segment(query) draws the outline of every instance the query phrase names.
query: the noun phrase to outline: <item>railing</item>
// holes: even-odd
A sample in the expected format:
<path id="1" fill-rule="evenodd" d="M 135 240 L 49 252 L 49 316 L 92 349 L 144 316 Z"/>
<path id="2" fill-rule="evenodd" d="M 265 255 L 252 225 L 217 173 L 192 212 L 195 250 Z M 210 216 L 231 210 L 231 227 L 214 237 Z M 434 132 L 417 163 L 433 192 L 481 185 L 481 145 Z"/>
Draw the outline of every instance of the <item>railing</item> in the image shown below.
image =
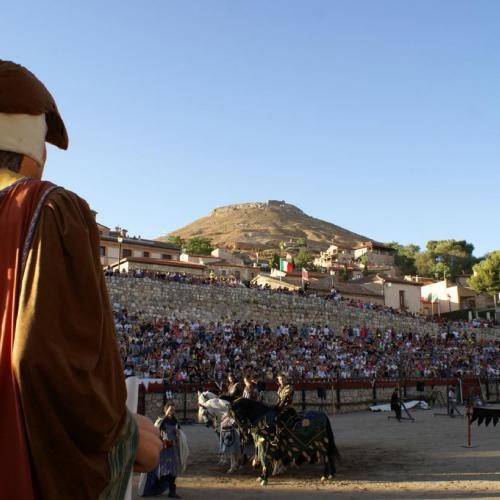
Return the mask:
<path id="1" fill-rule="evenodd" d="M 470 389 L 478 389 L 482 397 L 487 400 L 500 401 L 500 378 L 494 378 L 468 376 L 461 378 L 431 378 L 365 379 L 319 380 L 293 383 L 295 391 L 300 395 L 299 400 L 294 404 L 302 410 L 312 406 L 321 409 L 330 408 L 337 411 L 350 408 L 388 402 L 390 398 L 385 390 L 399 387 L 403 398 L 411 396 L 415 399 L 424 399 L 425 388 L 435 386 L 446 388 L 445 398 L 450 386 L 461 386 L 464 392 L 464 399 L 468 397 L 471 392 L 478 392 Z M 213 381 L 202 386 L 198 384 L 171 384 L 159 382 L 149 382 L 146 387 L 140 383 L 139 394 L 139 412 L 145 414 L 146 394 L 163 394 L 164 402 L 175 396 L 180 397 L 182 408 L 178 408 L 178 412 L 183 414 L 184 421 L 186 421 L 188 412 L 193 412 L 196 408 L 188 408 L 188 396 L 199 391 L 211 391 L 217 393 L 221 391 Z M 345 401 L 345 391 L 362 389 L 371 390 L 371 397 L 352 401 Z M 265 393 L 277 391 L 277 384 L 273 382 L 266 382 Z M 315 402 L 308 401 L 307 394 L 314 391 L 318 394 Z M 331 397 L 326 397 L 330 391 Z"/>

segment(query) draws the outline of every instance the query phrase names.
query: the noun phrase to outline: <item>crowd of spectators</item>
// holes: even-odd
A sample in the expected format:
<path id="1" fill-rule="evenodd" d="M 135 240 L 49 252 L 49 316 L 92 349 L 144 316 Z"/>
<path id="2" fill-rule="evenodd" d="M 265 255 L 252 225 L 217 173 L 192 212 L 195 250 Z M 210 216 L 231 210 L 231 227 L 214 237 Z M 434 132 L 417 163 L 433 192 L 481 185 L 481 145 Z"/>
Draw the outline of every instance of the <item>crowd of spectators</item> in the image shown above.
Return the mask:
<path id="1" fill-rule="evenodd" d="M 195 276 L 184 273 L 174 272 L 164 272 L 144 270 L 136 270 L 119 272 L 117 269 L 113 270 L 109 265 L 104 271 L 104 275 L 110 277 L 131 278 L 142 279 L 146 278 L 151 280 L 166 281 L 194 285 L 207 285 L 214 286 L 237 287 L 243 288 L 249 286 L 239 282 L 231 278 L 220 277 L 216 279 L 208 277 Z"/>
<path id="2" fill-rule="evenodd" d="M 298 327 L 292 324 L 271 325 L 257 321 L 211 322 L 191 321 L 168 318 L 145 319 L 141 314 L 133 315 L 125 309 L 115 313 L 116 331 L 126 375 L 135 374 L 141 377 L 165 379 L 170 383 L 189 383 L 201 385 L 209 381 L 223 381 L 230 372 L 237 376 L 250 375 L 256 380 L 267 381 L 274 379 L 278 373 L 287 373 L 291 379 L 304 381 L 319 380 L 440 377 L 468 375 L 483 375 L 495 377 L 500 375 L 500 342 L 448 329 L 439 335 L 435 336 L 399 332 L 394 329 L 374 330 L 364 326 L 359 328 L 347 325 L 338 330 L 326 325 L 313 325 Z"/>
<path id="3" fill-rule="evenodd" d="M 127 272 L 120 272 L 109 267 L 104 272 L 105 276 L 112 277 L 144 279 L 145 278 L 154 280 L 167 281 L 192 285 L 200 285 L 216 287 L 248 288 L 269 294 L 299 295 L 303 297 L 317 298 L 316 292 L 300 289 L 296 291 L 292 291 L 286 288 L 280 288 L 272 289 L 268 286 L 260 286 L 249 283 L 242 283 L 230 278 L 219 277 L 215 278 L 194 276 L 185 273 L 171 272 L 170 273 L 142 270 L 135 270 Z M 424 316 L 374 303 L 365 302 L 350 298 L 344 297 L 333 287 L 328 294 L 324 294 L 320 297 L 334 304 L 351 307 L 361 310 L 375 311 L 381 313 L 404 317 L 417 318 L 421 321 L 439 323 L 443 329 L 450 329 L 446 317 L 430 316 Z M 471 322 L 462 320 L 453 320 L 453 325 L 461 329 L 466 328 L 485 328 L 497 326 L 496 321 L 483 319 L 479 320 L 475 319 Z"/>

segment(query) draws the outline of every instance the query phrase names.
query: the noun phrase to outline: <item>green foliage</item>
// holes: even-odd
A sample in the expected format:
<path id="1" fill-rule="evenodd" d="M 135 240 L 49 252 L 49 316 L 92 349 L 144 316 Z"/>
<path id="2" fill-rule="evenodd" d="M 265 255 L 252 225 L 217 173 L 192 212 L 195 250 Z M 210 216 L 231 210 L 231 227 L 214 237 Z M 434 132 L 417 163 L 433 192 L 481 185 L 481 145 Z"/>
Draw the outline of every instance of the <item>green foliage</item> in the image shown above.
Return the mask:
<path id="1" fill-rule="evenodd" d="M 207 238 L 197 237 L 193 237 L 188 240 L 185 246 L 185 252 L 189 254 L 200 255 L 210 255 L 214 248 L 211 244 L 211 240 Z"/>
<path id="2" fill-rule="evenodd" d="M 417 255 L 415 259 L 416 270 L 418 275 L 442 278 L 445 276 L 452 279 L 463 274 L 470 274 L 472 271 L 472 266 L 478 261 L 472 254 L 474 246 L 464 240 L 430 240 L 426 246 L 426 251 Z"/>
<path id="3" fill-rule="evenodd" d="M 168 242 L 179 246 L 180 247 L 182 247 L 184 244 L 185 240 L 180 237 L 181 236 L 175 235 L 170 235 L 167 240 Z"/>
<path id="4" fill-rule="evenodd" d="M 468 282 L 470 287 L 477 291 L 482 291 L 487 292 L 495 296 L 500 292 L 500 249 L 489 254 L 480 262 L 473 267 L 474 276 L 471 277 Z"/>
<path id="5" fill-rule="evenodd" d="M 395 250 L 396 250 L 395 261 L 395 265 L 399 267 L 400 270 L 403 275 L 412 275 L 417 274 L 416 259 L 419 254 L 420 247 L 414 244 L 402 245 L 396 242 L 392 242 L 387 245 Z"/>
<path id="6" fill-rule="evenodd" d="M 307 248 L 307 238 L 303 237 L 302 238 L 298 238 L 296 241 L 296 245 L 301 248 Z"/>
<path id="7" fill-rule="evenodd" d="M 308 270 L 312 270 L 314 267 L 313 262 L 314 260 L 314 256 L 308 251 L 304 249 L 301 249 L 298 254 L 294 257 L 295 264 L 298 269 L 305 268 Z"/>
<path id="8" fill-rule="evenodd" d="M 352 275 L 352 270 L 351 270 L 346 266 L 348 265 L 344 265 L 344 267 L 340 274 L 340 278 L 341 277 L 343 281 L 348 281 L 351 279 Z"/>
<path id="9" fill-rule="evenodd" d="M 270 257 L 268 261 L 270 270 L 271 269 L 279 269 L 280 265 L 280 258 L 278 254 L 276 253 L 274 253 L 271 258 Z"/>

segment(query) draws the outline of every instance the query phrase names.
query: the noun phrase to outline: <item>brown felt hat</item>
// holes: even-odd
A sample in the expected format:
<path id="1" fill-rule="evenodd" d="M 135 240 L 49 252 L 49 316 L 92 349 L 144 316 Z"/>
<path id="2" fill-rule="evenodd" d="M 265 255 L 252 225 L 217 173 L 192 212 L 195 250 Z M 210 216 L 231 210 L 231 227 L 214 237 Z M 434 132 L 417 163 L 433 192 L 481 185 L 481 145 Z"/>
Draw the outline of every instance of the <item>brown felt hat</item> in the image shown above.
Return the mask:
<path id="1" fill-rule="evenodd" d="M 37 79 L 35 75 L 22 66 L 13 62 L 0 60 L 0 113 L 38 115 L 45 114 L 47 127 L 46 141 L 62 149 L 68 149 L 68 135 L 63 121 L 60 115 L 53 97 L 41 81 Z"/>

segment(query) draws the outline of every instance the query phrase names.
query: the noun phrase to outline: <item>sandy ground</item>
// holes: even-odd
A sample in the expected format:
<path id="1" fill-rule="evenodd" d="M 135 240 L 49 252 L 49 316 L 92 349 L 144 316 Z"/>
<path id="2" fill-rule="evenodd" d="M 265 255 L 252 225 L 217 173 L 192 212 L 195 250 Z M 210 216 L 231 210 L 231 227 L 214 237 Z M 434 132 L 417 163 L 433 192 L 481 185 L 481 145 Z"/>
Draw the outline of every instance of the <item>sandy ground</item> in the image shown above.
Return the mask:
<path id="1" fill-rule="evenodd" d="M 495 428 L 473 425 L 472 434 L 474 448 L 466 448 L 467 428 L 465 419 L 434 415 L 433 411 L 416 410 L 412 413 L 416 420 L 400 422 L 387 418 L 388 413 L 374 413 L 366 412 L 336 415 L 331 418 L 338 448 L 341 454 L 341 461 L 337 466 L 337 478 L 326 484 L 321 484 L 322 466 L 306 464 L 299 469 L 290 469 L 282 476 L 270 478 L 268 487 L 261 487 L 256 481 L 257 473 L 248 466 L 235 475 L 224 474 L 227 467 L 218 463 L 217 439 L 214 433 L 201 425 L 185 426 L 191 450 L 189 465 L 185 474 L 178 478 L 178 493 L 185 499 L 285 499 L 289 500 L 308 499 L 373 499 L 500 498 L 500 425 Z"/>

